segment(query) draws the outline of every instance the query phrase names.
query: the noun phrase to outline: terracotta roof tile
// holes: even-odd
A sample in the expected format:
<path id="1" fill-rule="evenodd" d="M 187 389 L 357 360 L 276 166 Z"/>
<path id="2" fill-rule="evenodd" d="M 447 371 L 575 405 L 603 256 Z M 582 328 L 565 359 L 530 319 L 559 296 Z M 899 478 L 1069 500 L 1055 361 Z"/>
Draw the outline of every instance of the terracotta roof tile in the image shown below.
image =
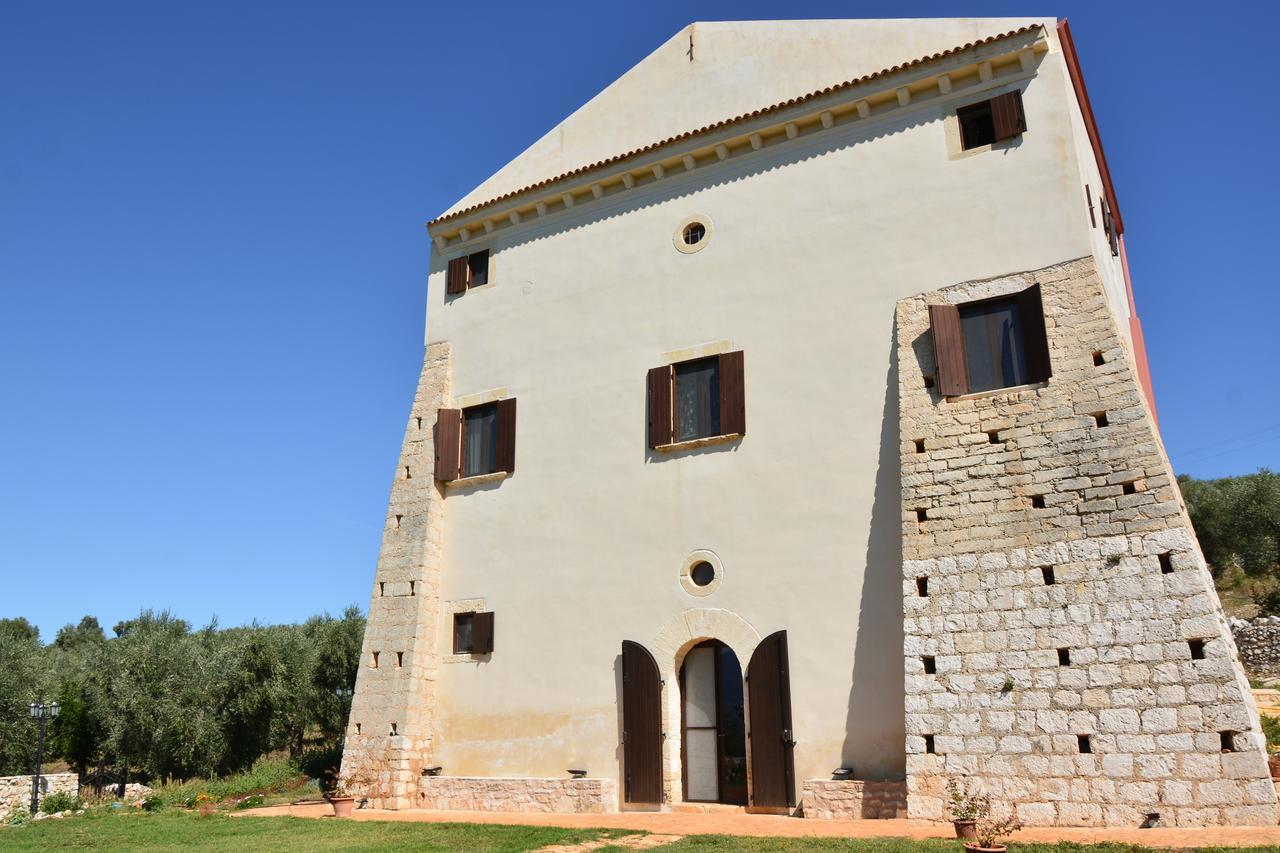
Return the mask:
<path id="1" fill-rule="evenodd" d="M 539 181 L 454 212 L 444 214 L 428 222 L 428 226 L 461 217 L 480 209 L 541 187 L 690 138 L 734 124 L 749 120 L 869 81 L 931 62 L 987 44 L 1043 28 L 1041 24 L 1033 24 L 1018 29 L 990 36 L 837 84 L 688 131 Z"/>

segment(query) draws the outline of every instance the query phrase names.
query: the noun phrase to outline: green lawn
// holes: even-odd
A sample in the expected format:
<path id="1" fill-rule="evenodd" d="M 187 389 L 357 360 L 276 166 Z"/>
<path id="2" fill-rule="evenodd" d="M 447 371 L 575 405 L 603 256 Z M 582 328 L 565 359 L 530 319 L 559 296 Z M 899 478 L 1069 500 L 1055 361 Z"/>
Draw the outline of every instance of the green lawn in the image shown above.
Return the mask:
<path id="1" fill-rule="evenodd" d="M 622 830 L 577 830 L 548 827 L 335 820 L 280 817 L 231 817 L 222 813 L 203 818 L 187 810 L 169 809 L 154 813 L 127 811 L 42 821 L 25 827 L 0 827 L 0 850 L 31 851 L 74 849 L 105 851 L 166 850 L 234 851 L 348 850 L 375 851 L 472 851 L 476 853 L 521 853 L 552 844 L 569 844 L 633 834 Z M 833 853 L 840 850 L 861 853 L 962 853 L 958 841 L 941 839 L 918 841 L 888 839 L 850 840 L 814 838 L 752 838 L 704 835 L 688 837 L 674 844 L 654 849 L 667 853 Z M 1101 853 L 1147 853 L 1151 849 L 1127 845 L 1013 844 L 1009 853 L 1068 853 L 1073 850 Z M 619 853 L 631 849 L 612 844 L 598 853 Z M 1280 853 L 1280 846 L 1248 850 Z"/>
<path id="2" fill-rule="evenodd" d="M 24 827 L 0 827 L 0 851 L 46 851 L 54 849 L 77 849 L 101 851 L 168 850 L 230 851 L 347 850 L 411 851 L 474 851 L 488 853 L 519 853 L 552 844 L 572 843 L 631 834 L 620 830 L 579 830 L 550 827 L 357 821 L 329 819 L 234 817 L 219 813 L 205 818 L 186 810 L 168 809 L 157 813 L 132 812 L 104 813 L 40 821 Z"/>

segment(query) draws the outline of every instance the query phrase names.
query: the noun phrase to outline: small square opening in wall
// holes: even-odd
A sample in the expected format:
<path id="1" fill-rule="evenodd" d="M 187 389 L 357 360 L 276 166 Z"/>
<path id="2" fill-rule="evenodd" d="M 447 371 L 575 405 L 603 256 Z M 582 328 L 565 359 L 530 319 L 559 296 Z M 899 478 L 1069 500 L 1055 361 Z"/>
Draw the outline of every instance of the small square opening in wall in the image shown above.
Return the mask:
<path id="1" fill-rule="evenodd" d="M 1077 735 L 1078 751 L 1082 754 L 1088 754 L 1092 752 L 1090 735 L 1085 734 Z"/>
<path id="2" fill-rule="evenodd" d="M 936 674 L 936 662 L 934 656 L 924 656 L 921 658 L 925 674 Z"/>
<path id="3" fill-rule="evenodd" d="M 1060 666 L 1070 666 L 1071 662 L 1070 648 L 1057 648 L 1058 664 Z"/>
<path id="4" fill-rule="evenodd" d="M 397 726 L 397 722 L 391 722 L 390 726 L 390 730 L 389 732 L 390 736 L 396 736 L 398 733 Z"/>
<path id="5" fill-rule="evenodd" d="M 380 581 L 378 585 L 379 593 L 379 597 L 385 596 L 385 583 Z"/>
<path id="6" fill-rule="evenodd" d="M 929 593 L 928 586 L 928 576 L 921 576 L 916 579 L 916 584 L 918 595 L 921 597 L 928 597 Z"/>
<path id="7" fill-rule="evenodd" d="M 416 581 L 411 580 L 409 583 L 409 592 L 410 596 L 416 596 Z"/>
<path id="8" fill-rule="evenodd" d="M 405 480 L 413 478 L 412 477 L 409 466 L 404 466 L 404 476 Z"/>
<path id="9" fill-rule="evenodd" d="M 922 454 L 926 452 L 925 447 L 925 439 L 914 439 L 915 452 L 918 454 Z"/>
<path id="10" fill-rule="evenodd" d="M 1046 506 L 1044 495 L 1034 495 L 1031 499 L 1031 507 L 1034 509 L 1044 509 Z"/>
<path id="11" fill-rule="evenodd" d="M 1041 569 L 1043 581 L 1045 585 L 1054 585 L 1056 582 L 1054 568 L 1051 566 L 1043 566 Z"/>
<path id="12" fill-rule="evenodd" d="M 416 428 L 421 431 L 422 425 L 422 417 L 416 417 Z"/>
<path id="13" fill-rule="evenodd" d="M 371 668 L 378 668 L 379 662 L 379 657 L 380 653 L 375 650 L 372 654 Z"/>
<path id="14" fill-rule="evenodd" d="M 1158 555 L 1159 565 L 1162 573 L 1167 574 L 1172 573 L 1174 569 L 1172 562 L 1172 556 L 1171 552 L 1165 552 Z"/>
<path id="15" fill-rule="evenodd" d="M 928 754 L 936 754 L 934 734 L 925 734 L 923 736 L 925 747 L 925 752 Z"/>
<path id="16" fill-rule="evenodd" d="M 1236 732 L 1230 731 L 1220 731 L 1221 752 L 1225 753 L 1237 751 L 1236 744 Z"/>
<path id="17" fill-rule="evenodd" d="M 402 668 L 403 664 L 404 652 L 400 651 L 396 653 L 396 668 Z"/>
<path id="18" fill-rule="evenodd" d="M 1103 366 L 1106 362 L 1105 357 L 1101 351 L 1096 351 L 1092 353 L 1092 358 L 1094 366 Z"/>
<path id="19" fill-rule="evenodd" d="M 403 516 L 399 514 L 395 514 L 395 528 L 400 530 L 402 518 Z"/>
<path id="20" fill-rule="evenodd" d="M 988 431 L 987 433 L 988 439 L 990 444 L 998 444 L 1002 443 L 1002 442 L 999 436 L 999 431 Z"/>
<path id="21" fill-rule="evenodd" d="M 1202 639 L 1190 639 L 1188 642 L 1191 658 L 1194 660 L 1201 660 L 1205 659 L 1205 641 Z"/>
<path id="22" fill-rule="evenodd" d="M 915 510 L 916 518 L 918 523 L 923 523 L 928 520 L 927 510 L 923 508 L 918 508 Z"/>
<path id="23" fill-rule="evenodd" d="M 1133 495 L 1138 491 L 1136 483 L 1132 481 L 1122 483 L 1122 495 Z"/>
<path id="24" fill-rule="evenodd" d="M 1095 421 L 1095 426 L 1098 428 L 1108 427 L 1109 423 L 1106 412 L 1098 412 L 1091 415 Z"/>

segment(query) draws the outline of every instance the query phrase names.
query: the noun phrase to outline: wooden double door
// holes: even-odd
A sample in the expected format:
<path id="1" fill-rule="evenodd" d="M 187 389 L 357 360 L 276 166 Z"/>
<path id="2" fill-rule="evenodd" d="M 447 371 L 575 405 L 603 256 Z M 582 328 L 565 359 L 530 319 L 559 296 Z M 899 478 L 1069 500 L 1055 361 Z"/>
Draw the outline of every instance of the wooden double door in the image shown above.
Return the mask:
<path id="1" fill-rule="evenodd" d="M 795 807 L 794 762 L 786 635 L 782 630 L 764 639 L 753 653 L 745 678 L 748 720 L 744 718 L 743 679 L 737 657 L 725 644 L 712 640 L 694 647 L 686 656 L 680 675 L 682 780 L 684 800 L 748 804 L 746 744 L 750 741 L 750 805 L 761 807 Z M 629 803 L 656 804 L 662 802 L 662 679 L 652 655 L 640 644 L 625 640 L 622 647 L 623 703 L 623 768 L 624 800 Z"/>

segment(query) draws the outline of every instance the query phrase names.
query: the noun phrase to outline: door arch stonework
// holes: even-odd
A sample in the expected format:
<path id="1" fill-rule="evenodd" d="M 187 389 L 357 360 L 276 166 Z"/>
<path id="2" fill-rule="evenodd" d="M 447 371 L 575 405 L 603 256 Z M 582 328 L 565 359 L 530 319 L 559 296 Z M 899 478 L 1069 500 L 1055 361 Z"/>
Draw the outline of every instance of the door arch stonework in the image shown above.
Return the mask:
<path id="1" fill-rule="evenodd" d="M 681 696 L 679 686 L 679 672 L 685 656 L 690 649 L 704 640 L 718 640 L 728 646 L 741 662 L 750 661 L 752 654 L 762 639 L 760 633 L 746 620 L 732 611 L 718 608 L 692 608 L 684 611 L 671 619 L 654 637 L 653 650 L 664 684 L 662 691 L 662 723 L 665 736 L 663 743 L 663 784 L 665 801 L 669 803 L 683 802 L 681 770 Z M 750 743 L 748 738 L 748 769 L 750 765 Z"/>

